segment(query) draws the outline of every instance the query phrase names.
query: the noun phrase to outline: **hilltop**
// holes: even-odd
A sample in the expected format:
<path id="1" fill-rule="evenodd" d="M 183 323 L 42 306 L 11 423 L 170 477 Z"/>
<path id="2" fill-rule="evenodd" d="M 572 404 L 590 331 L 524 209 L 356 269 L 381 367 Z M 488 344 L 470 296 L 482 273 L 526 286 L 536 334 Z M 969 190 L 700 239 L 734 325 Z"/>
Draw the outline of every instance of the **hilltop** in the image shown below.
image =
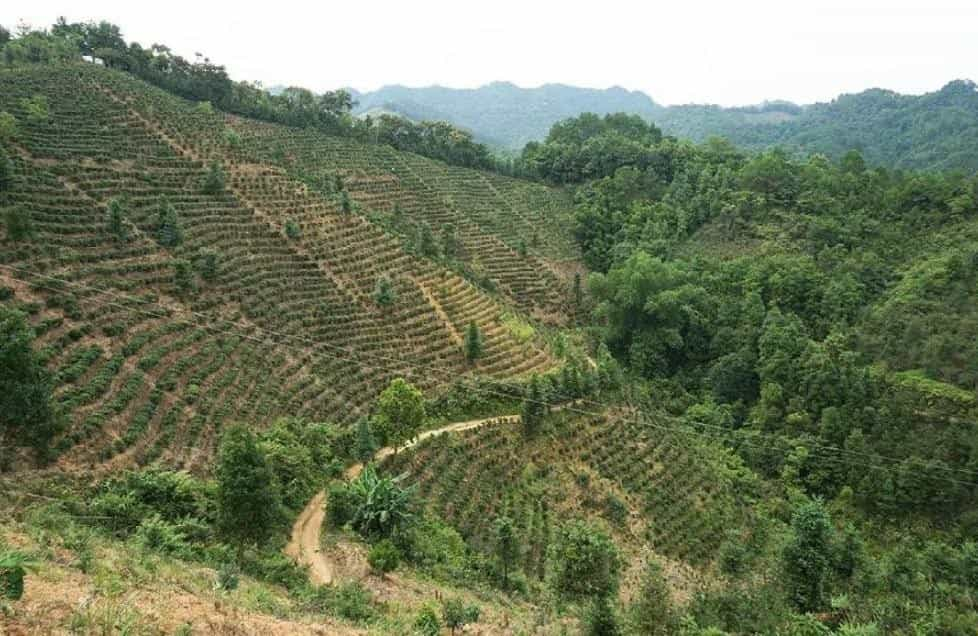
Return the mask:
<path id="1" fill-rule="evenodd" d="M 444 120 L 472 132 L 478 140 L 510 152 L 521 150 L 528 142 L 543 140 L 553 123 L 588 112 L 600 115 L 619 112 L 636 114 L 660 127 L 668 135 L 700 142 L 714 136 L 726 138 L 738 146 L 758 151 L 778 145 L 800 154 L 822 153 L 834 159 L 855 148 L 873 165 L 909 169 L 978 171 L 978 156 L 973 150 L 978 130 L 978 94 L 972 81 L 957 80 L 932 93 L 908 95 L 875 88 L 852 94 L 844 94 L 828 102 L 802 105 L 776 100 L 753 106 L 729 107 L 701 104 L 662 106 L 643 93 L 616 88 L 601 90 L 558 85 L 523 88 L 502 81 L 474 89 L 386 87 L 374 92 L 357 94 L 357 113 L 381 109 L 417 120 Z"/>

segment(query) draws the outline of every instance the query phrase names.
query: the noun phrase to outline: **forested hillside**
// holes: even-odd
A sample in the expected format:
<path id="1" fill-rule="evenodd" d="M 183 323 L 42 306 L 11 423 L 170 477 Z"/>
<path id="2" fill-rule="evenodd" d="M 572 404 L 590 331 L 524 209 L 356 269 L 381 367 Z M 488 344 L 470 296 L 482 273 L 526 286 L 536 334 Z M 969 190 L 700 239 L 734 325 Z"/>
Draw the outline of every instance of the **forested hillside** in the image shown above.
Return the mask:
<path id="1" fill-rule="evenodd" d="M 978 633 L 978 180 L 972 172 L 893 170 L 842 143 L 815 154 L 677 139 L 637 114 L 588 113 L 558 121 L 513 164 L 496 162 L 471 136 L 443 123 L 353 119 L 350 95 L 287 89 L 276 95 L 230 80 L 222 67 L 125 42 L 117 26 L 60 21 L 49 30 L 0 34 L 0 629 L 14 633 L 509 634 L 666 635 L 781 634 L 787 636 L 968 635 Z M 886 135 L 893 151 L 933 122 L 918 140 L 936 153 L 969 122 L 924 114 L 967 111 L 975 87 L 957 82 L 920 112 L 903 138 L 888 133 L 917 102 L 875 92 L 856 102 L 892 101 L 873 124 L 847 124 L 851 134 Z M 772 104 L 749 115 L 794 126 L 817 110 Z M 848 109 L 848 97 L 827 108 L 826 123 Z M 525 180 L 484 169 L 516 166 Z"/>
<path id="2" fill-rule="evenodd" d="M 776 100 L 755 106 L 729 107 L 697 104 L 661 106 L 642 93 L 613 88 L 604 91 L 558 86 L 525 89 L 499 82 L 475 90 L 390 87 L 371 93 L 357 95 L 356 113 L 380 108 L 417 120 L 441 120 L 462 127 L 490 146 L 518 152 L 528 143 L 543 140 L 553 123 L 588 112 L 600 115 L 619 112 L 638 115 L 659 127 L 667 135 L 702 143 L 711 137 L 724 137 L 741 148 L 758 151 L 780 145 L 799 157 L 819 152 L 837 160 L 850 150 L 858 150 L 870 165 L 905 169 L 978 171 L 978 94 L 972 81 L 952 81 L 938 91 L 917 96 L 876 89 L 842 95 L 829 102 L 803 105 Z"/>

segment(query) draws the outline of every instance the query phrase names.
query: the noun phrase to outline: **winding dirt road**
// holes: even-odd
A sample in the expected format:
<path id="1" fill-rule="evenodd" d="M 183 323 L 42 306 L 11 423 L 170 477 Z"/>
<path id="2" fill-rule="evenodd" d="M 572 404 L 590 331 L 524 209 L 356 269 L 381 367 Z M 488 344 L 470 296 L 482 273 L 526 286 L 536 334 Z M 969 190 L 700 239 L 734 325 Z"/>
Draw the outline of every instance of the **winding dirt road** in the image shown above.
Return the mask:
<path id="1" fill-rule="evenodd" d="M 293 526 L 290 543 L 285 547 L 285 553 L 301 565 L 309 566 L 310 581 L 318 585 L 331 585 L 335 577 L 336 567 L 320 550 L 320 535 L 325 516 L 326 491 L 320 491 L 310 501 L 298 517 Z M 481 427 L 490 424 L 504 424 L 517 423 L 520 419 L 519 414 L 452 423 L 442 427 L 423 432 L 414 440 L 400 447 L 399 450 L 406 450 L 427 438 L 445 433 L 458 432 Z M 379 461 L 395 453 L 394 447 L 384 447 L 375 454 L 375 460 Z M 344 476 L 348 479 L 354 478 L 361 472 L 363 465 L 358 463 L 347 469 Z"/>

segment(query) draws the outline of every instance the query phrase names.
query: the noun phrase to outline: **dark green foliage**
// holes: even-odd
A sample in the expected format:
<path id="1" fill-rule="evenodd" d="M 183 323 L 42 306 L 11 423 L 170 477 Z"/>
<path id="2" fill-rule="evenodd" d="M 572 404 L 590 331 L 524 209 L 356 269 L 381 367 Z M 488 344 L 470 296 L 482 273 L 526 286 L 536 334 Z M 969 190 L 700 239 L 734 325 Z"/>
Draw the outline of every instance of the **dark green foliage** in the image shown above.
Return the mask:
<path id="1" fill-rule="evenodd" d="M 547 551 L 547 579 L 550 586 L 559 596 L 569 599 L 582 600 L 598 598 L 609 595 L 617 589 L 619 573 L 621 565 L 618 551 L 611 539 L 606 533 L 581 521 L 571 521 L 559 527 Z"/>
<path id="2" fill-rule="evenodd" d="M 444 600 L 442 611 L 442 615 L 445 625 L 451 630 L 451 634 L 456 634 L 458 630 L 464 629 L 464 626 L 478 621 L 480 614 L 480 608 L 475 605 L 466 605 L 462 599 L 457 597 Z"/>
<path id="3" fill-rule="evenodd" d="M 628 609 L 627 620 L 630 629 L 635 633 L 650 636 L 667 636 L 676 632 L 678 625 L 678 618 L 672 605 L 669 588 L 660 565 L 652 560 L 647 560 L 638 592 Z"/>
<path id="4" fill-rule="evenodd" d="M 621 632 L 611 598 L 607 596 L 594 597 L 588 606 L 584 619 L 585 629 L 584 633 L 588 636 L 619 636 Z"/>
<path id="5" fill-rule="evenodd" d="M 377 423 L 384 433 L 383 437 L 386 443 L 397 446 L 415 437 L 420 430 L 426 418 L 426 413 L 423 393 L 402 378 L 395 378 L 379 397 L 377 405 Z"/>
<path id="6" fill-rule="evenodd" d="M 239 582 L 239 568 L 233 563 L 228 562 L 220 565 L 217 569 L 215 581 L 215 589 L 227 592 L 237 589 Z"/>
<path id="7" fill-rule="evenodd" d="M 4 221 L 7 239 L 11 241 L 22 241 L 34 238 L 34 228 L 32 215 L 29 209 L 20 205 L 7 208 L 4 212 Z"/>
<path id="8" fill-rule="evenodd" d="M 340 206 L 341 212 L 345 215 L 351 214 L 353 210 L 353 204 L 348 192 L 344 189 L 340 191 Z"/>
<path id="9" fill-rule="evenodd" d="M 572 298 L 575 307 L 579 307 L 582 305 L 583 295 L 581 280 L 581 272 L 575 272 L 574 274 L 572 288 Z"/>
<path id="10" fill-rule="evenodd" d="M 392 306 L 396 302 L 398 295 L 389 277 L 385 276 L 381 276 L 377 281 L 374 288 L 373 297 L 374 302 L 380 307 L 385 308 Z"/>
<path id="11" fill-rule="evenodd" d="M 531 378 L 527 391 L 527 394 L 522 404 L 521 417 L 521 422 L 523 434 L 525 438 L 530 439 L 536 436 L 549 409 L 545 401 L 540 379 L 538 375 L 534 374 Z"/>
<path id="12" fill-rule="evenodd" d="M 395 479 L 387 476 L 379 476 L 372 465 L 367 465 L 358 477 L 344 486 L 345 491 L 331 488 L 331 499 L 335 492 L 341 512 L 337 512 L 333 522 L 334 527 L 341 522 L 343 516 L 348 516 L 349 523 L 358 533 L 367 538 L 374 539 L 388 538 L 405 532 L 415 520 L 415 514 L 413 508 L 413 489 L 402 488 Z"/>
<path id="13" fill-rule="evenodd" d="M 827 599 L 833 552 L 834 532 L 829 515 L 820 502 L 816 501 L 803 504 L 792 514 L 792 535 L 784 550 L 784 568 L 788 594 L 791 600 L 799 610 L 809 612 L 823 609 Z"/>
<path id="14" fill-rule="evenodd" d="M 230 539 L 249 543 L 265 541 L 281 518 L 279 494 L 276 490 L 275 476 L 252 433 L 242 426 L 231 426 L 222 435 L 215 474 L 217 483 L 216 502 L 221 532 Z"/>
<path id="15" fill-rule="evenodd" d="M 356 426 L 354 453 L 355 458 L 364 463 L 369 462 L 372 458 L 378 447 L 371 428 L 370 420 L 364 416 L 358 419 Z"/>
<path id="16" fill-rule="evenodd" d="M 219 256 L 215 250 L 209 248 L 205 248 L 198 253 L 196 261 L 196 268 L 202 278 L 208 281 L 212 280 L 217 276 Z"/>
<path id="17" fill-rule="evenodd" d="M 513 520 L 506 516 L 496 517 L 494 524 L 494 548 L 495 556 L 502 570 L 502 584 L 504 589 L 509 589 L 509 575 L 520 555 L 520 543 L 514 525 Z"/>
<path id="18" fill-rule="evenodd" d="M 173 278 L 173 282 L 181 295 L 189 294 L 195 290 L 196 284 L 192 262 L 182 259 L 178 259 L 173 262 L 173 267 L 174 273 Z"/>
<path id="19" fill-rule="evenodd" d="M 284 228 L 285 233 L 288 238 L 294 240 L 298 239 L 302 233 L 300 226 L 295 221 L 290 219 L 286 221 Z"/>
<path id="20" fill-rule="evenodd" d="M 436 611 L 433 607 L 426 605 L 420 611 L 413 625 L 415 633 L 419 636 L 438 636 L 441 632 L 441 621 Z"/>
<path id="21" fill-rule="evenodd" d="M 427 222 L 423 222 L 419 225 L 416 243 L 417 251 L 423 256 L 434 258 L 439 255 L 439 247 L 436 241 L 430 226 Z"/>
<path id="22" fill-rule="evenodd" d="M 0 193 L 4 193 L 12 189 L 14 181 L 14 166 L 4 146 L 0 144 Z"/>
<path id="23" fill-rule="evenodd" d="M 370 566 L 374 571 L 382 576 L 397 569 L 401 561 L 401 553 L 397 546 L 389 539 L 383 539 L 372 546 L 369 551 L 367 559 Z"/>
<path id="24" fill-rule="evenodd" d="M 203 192 L 207 194 L 215 195 L 223 192 L 225 187 L 225 173 L 220 163 L 216 161 L 212 161 L 209 165 L 203 186 Z"/>
<path id="25" fill-rule="evenodd" d="M 25 443 L 33 447 L 39 454 L 44 455 L 51 439 L 60 429 L 59 420 L 51 405 L 53 382 L 50 372 L 46 369 L 33 349 L 34 334 L 27 321 L 26 315 L 5 305 L 0 305 L 0 438 L 6 444 L 17 442 Z"/>
<path id="26" fill-rule="evenodd" d="M 34 562 L 25 554 L 15 551 L 0 552 L 0 599 L 4 598 L 15 601 L 22 598 L 24 591 L 24 582 L 28 571 L 34 567 Z"/>
<path id="27" fill-rule="evenodd" d="M 129 240 L 129 232 L 127 224 L 128 211 L 124 202 L 119 198 L 112 198 L 107 206 L 106 225 L 107 231 L 114 237 L 116 241 L 125 242 Z"/>
<path id="28" fill-rule="evenodd" d="M 172 248 L 178 246 L 183 240 L 183 233 L 176 209 L 170 201 L 164 197 L 161 197 L 158 203 L 156 230 L 156 237 L 158 242 L 164 247 Z"/>
<path id="29" fill-rule="evenodd" d="M 482 356 L 483 350 L 483 343 L 481 333 L 477 325 L 474 321 L 470 321 L 466 331 L 464 343 L 464 350 L 466 359 L 469 363 L 473 363 Z"/>

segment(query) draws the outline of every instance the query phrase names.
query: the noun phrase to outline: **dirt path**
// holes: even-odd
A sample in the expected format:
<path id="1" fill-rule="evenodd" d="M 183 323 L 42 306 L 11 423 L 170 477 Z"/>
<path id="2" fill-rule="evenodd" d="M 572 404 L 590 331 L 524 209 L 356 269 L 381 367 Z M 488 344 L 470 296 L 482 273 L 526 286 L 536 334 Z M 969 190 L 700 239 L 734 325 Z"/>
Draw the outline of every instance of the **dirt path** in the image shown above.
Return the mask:
<path id="1" fill-rule="evenodd" d="M 320 550 L 320 535 L 325 516 L 326 491 L 320 491 L 310 500 L 293 525 L 290 541 L 284 552 L 300 564 L 309 566 L 310 580 L 318 585 L 331 585 L 335 579 L 336 566 Z M 452 423 L 442 427 L 423 432 L 414 440 L 403 445 L 398 450 L 406 450 L 426 439 L 443 433 L 458 432 L 481 427 L 490 424 L 502 424 L 517 423 L 520 418 L 519 414 Z M 344 476 L 348 479 L 353 479 L 361 472 L 363 465 L 358 463 L 347 469 Z M 394 447 L 386 447 L 379 450 L 375 455 L 377 462 L 395 453 Z"/>

